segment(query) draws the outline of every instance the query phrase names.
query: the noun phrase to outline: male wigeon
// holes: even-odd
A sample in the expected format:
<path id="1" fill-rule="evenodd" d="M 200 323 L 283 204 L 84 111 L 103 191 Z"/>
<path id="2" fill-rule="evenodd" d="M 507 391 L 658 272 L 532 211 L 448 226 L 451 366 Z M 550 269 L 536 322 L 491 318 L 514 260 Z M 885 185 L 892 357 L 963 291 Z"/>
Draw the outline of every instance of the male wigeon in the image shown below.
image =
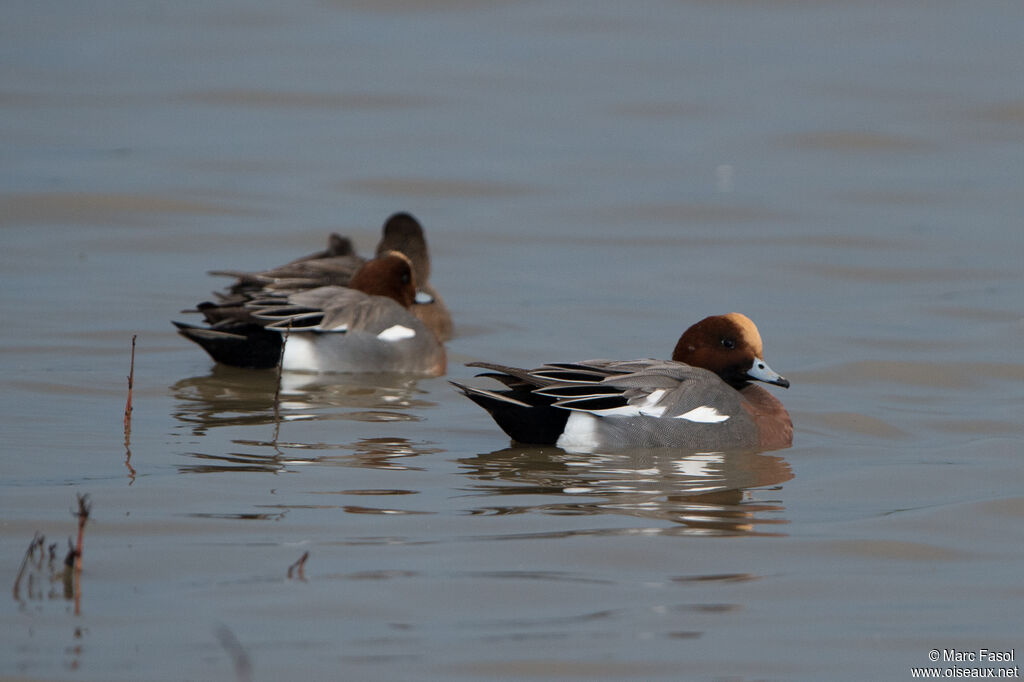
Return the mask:
<path id="1" fill-rule="evenodd" d="M 445 349 L 432 330 L 409 311 L 416 297 L 416 282 L 411 260 L 404 253 L 389 251 L 363 265 L 352 277 L 348 287 L 329 285 L 292 293 L 277 293 L 259 289 L 260 296 L 221 304 L 206 303 L 198 306 L 210 326 L 204 327 L 174 322 L 182 335 L 200 345 L 218 363 L 247 368 L 271 368 L 281 362 L 282 369 L 317 372 L 398 372 L 434 376 L 444 373 L 446 366 Z"/>
<path id="2" fill-rule="evenodd" d="M 328 237 L 327 249 L 294 260 L 281 266 L 258 272 L 249 272 L 230 270 L 214 270 L 210 274 L 234 277 L 235 281 L 224 294 L 218 294 L 218 304 L 222 305 L 245 301 L 267 292 L 292 294 L 324 286 L 348 286 L 352 277 L 366 261 L 357 254 L 348 238 L 333 233 Z M 431 328 L 441 341 L 450 340 L 452 333 L 452 320 L 448 310 L 440 296 L 429 282 L 431 267 L 429 252 L 422 226 L 410 213 L 399 212 L 389 216 L 382 229 L 382 236 L 376 250 L 376 257 L 390 251 L 400 251 L 410 259 L 417 284 L 416 297 L 409 310 Z"/>
<path id="3" fill-rule="evenodd" d="M 685 331 L 674 348 L 671 361 L 650 359 L 627 361 L 596 360 L 570 363 L 551 363 L 532 371 L 477 361 L 468 365 L 493 371 L 479 375 L 498 379 L 507 389 L 492 391 L 452 382 L 464 394 L 489 412 L 498 425 L 515 441 L 528 444 L 554 444 L 571 453 L 630 448 L 673 447 L 689 451 L 762 450 L 785 448 L 792 444 L 792 422 L 785 408 L 773 395 L 751 381 L 759 381 L 788 388 L 790 382 L 770 368 L 763 359 L 763 343 L 755 324 L 746 315 L 732 313 L 705 318 Z"/>

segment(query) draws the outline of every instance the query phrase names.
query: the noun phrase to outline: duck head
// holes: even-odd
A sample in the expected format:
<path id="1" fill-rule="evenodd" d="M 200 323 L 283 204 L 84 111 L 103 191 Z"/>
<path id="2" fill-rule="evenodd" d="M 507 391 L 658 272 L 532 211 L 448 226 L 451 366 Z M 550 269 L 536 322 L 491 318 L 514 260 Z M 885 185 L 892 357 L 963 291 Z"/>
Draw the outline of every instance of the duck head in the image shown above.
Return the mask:
<path id="1" fill-rule="evenodd" d="M 716 372 L 726 383 L 738 388 L 751 381 L 759 381 L 788 388 L 791 383 L 767 365 L 763 358 L 763 345 L 758 329 L 751 319 L 741 313 L 731 313 L 724 315 L 707 317 L 686 330 L 677 342 L 671 359 Z"/>
<path id="2" fill-rule="evenodd" d="M 410 307 L 416 299 L 416 284 L 412 263 L 406 255 L 397 251 L 388 251 L 364 264 L 351 279 L 349 287 L 370 295 L 385 296 L 393 299 L 406 308 Z"/>

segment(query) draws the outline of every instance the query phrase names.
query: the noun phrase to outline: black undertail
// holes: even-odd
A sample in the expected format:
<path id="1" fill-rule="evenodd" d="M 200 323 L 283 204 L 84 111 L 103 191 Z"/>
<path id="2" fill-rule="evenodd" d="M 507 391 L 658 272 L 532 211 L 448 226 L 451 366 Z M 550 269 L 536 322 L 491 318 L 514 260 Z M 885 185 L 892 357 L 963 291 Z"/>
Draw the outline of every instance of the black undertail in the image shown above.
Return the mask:
<path id="1" fill-rule="evenodd" d="M 528 391 L 519 390 L 493 391 L 494 395 L 527 404 L 524 405 L 502 399 L 460 384 L 451 382 L 469 398 L 486 410 L 505 433 L 513 440 L 519 443 L 541 445 L 554 445 L 564 430 L 571 411 L 551 406 L 555 399 Z"/>
<path id="2" fill-rule="evenodd" d="M 173 322 L 181 335 L 202 347 L 215 362 L 236 367 L 254 369 L 265 369 L 277 367 L 280 359 L 283 341 L 282 333 L 274 331 L 268 331 L 258 324 L 247 323 L 230 325 L 216 324 L 209 327 L 201 327 L 179 322 Z"/>

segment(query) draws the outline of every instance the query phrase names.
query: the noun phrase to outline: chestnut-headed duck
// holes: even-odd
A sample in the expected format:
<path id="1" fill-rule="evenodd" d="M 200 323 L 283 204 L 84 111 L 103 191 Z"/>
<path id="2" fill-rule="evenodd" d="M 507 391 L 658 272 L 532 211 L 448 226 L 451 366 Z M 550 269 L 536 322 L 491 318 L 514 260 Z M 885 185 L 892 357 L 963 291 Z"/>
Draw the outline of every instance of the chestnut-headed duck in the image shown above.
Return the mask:
<path id="1" fill-rule="evenodd" d="M 478 375 L 493 378 L 506 385 L 504 390 L 488 390 L 451 382 L 465 395 L 489 412 L 498 425 L 515 441 L 527 444 L 556 445 L 569 452 L 589 452 L 629 448 L 672 447 L 689 451 L 764 450 L 785 448 L 792 444 L 792 422 L 782 403 L 753 380 L 788 388 L 790 382 L 770 368 L 764 360 L 762 340 L 755 324 L 743 314 L 733 313 L 705 318 L 685 331 L 676 344 L 671 360 L 644 359 L 628 361 L 598 360 L 548 364 L 532 371 L 484 362 L 468 363 L 491 371 Z"/>
<path id="2" fill-rule="evenodd" d="M 396 372 L 435 376 L 445 373 L 446 355 L 444 347 L 432 330 L 410 311 L 417 293 L 412 260 L 402 252 L 388 251 L 364 264 L 351 278 L 348 287 L 329 285 L 288 293 L 259 290 L 260 296 L 220 304 L 206 303 L 198 306 L 209 326 L 203 327 L 175 322 L 180 334 L 200 345 L 216 362 L 244 368 L 272 368 L 281 363 L 281 369 L 316 372 Z"/>
<path id="3" fill-rule="evenodd" d="M 219 305 L 257 298 L 264 292 L 293 294 L 324 286 L 348 286 L 352 277 L 366 261 L 356 253 L 349 238 L 333 233 L 328 238 L 327 249 L 294 260 L 281 266 L 258 272 L 248 272 L 232 270 L 214 270 L 209 274 L 234 277 L 236 281 L 222 294 L 217 294 Z M 452 337 L 452 320 L 448 310 L 440 296 L 430 283 L 431 263 L 427 244 L 422 226 L 410 213 L 401 212 L 391 215 L 384 223 L 381 239 L 376 249 L 376 257 L 390 251 L 397 251 L 406 255 L 411 261 L 417 284 L 416 297 L 409 310 L 430 328 L 442 342 Z"/>

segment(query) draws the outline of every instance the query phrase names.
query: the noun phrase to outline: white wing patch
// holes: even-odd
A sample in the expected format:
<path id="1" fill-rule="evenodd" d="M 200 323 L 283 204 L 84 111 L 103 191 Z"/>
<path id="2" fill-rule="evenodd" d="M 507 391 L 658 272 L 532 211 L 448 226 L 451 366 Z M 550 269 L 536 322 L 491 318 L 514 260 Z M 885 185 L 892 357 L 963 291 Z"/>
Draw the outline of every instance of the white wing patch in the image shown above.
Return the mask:
<path id="1" fill-rule="evenodd" d="M 708 406 L 700 406 L 676 417 L 677 418 L 699 423 L 718 423 L 727 421 L 730 417 L 719 412 L 716 408 Z"/>
<path id="2" fill-rule="evenodd" d="M 627 405 L 618 407 L 602 409 L 583 409 L 581 408 L 574 410 L 574 414 L 578 412 L 587 413 L 604 418 L 605 417 L 636 417 L 642 414 L 639 408 L 634 405 Z"/>
<path id="3" fill-rule="evenodd" d="M 643 403 L 637 406 L 641 415 L 653 417 L 662 417 L 666 409 L 666 406 L 657 406 L 657 404 L 667 391 L 664 389 L 658 389 L 651 392 L 645 399 Z"/>
<path id="4" fill-rule="evenodd" d="M 612 408 L 600 409 L 583 409 L 579 411 L 588 412 L 603 417 L 636 417 L 640 416 L 657 417 L 662 417 L 665 411 L 665 406 L 657 406 L 658 402 L 667 391 L 663 389 L 657 389 L 645 397 L 642 402 Z"/>
<path id="5" fill-rule="evenodd" d="M 397 324 L 384 330 L 377 335 L 378 339 L 389 342 L 394 342 L 415 337 L 417 333 L 412 329 L 402 325 Z"/>

